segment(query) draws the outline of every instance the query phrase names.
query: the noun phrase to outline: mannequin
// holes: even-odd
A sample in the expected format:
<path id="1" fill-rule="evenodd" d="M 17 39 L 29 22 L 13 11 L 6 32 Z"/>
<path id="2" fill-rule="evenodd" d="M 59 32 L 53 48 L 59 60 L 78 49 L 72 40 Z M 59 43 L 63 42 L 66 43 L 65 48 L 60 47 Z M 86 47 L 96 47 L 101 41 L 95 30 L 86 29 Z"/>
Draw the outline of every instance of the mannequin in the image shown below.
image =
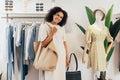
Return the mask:
<path id="1" fill-rule="evenodd" d="M 94 73 L 94 80 L 99 80 L 101 70 L 103 72 L 107 71 L 106 70 L 106 58 L 112 46 L 113 41 L 108 29 L 105 26 L 103 21 L 105 16 L 104 12 L 102 10 L 98 9 L 96 9 L 93 14 L 94 14 L 94 15 L 96 19 L 95 23 L 94 24 L 89 26 L 86 31 L 85 38 L 85 46 L 84 51 L 82 57 L 82 63 L 85 64 L 86 62 L 86 52 L 89 46 L 90 46 L 89 50 L 88 59 L 88 68 L 92 68 Z M 110 43 L 106 51 L 105 52 L 104 45 L 104 40 L 107 39 Z M 104 80 L 106 79 L 101 79 Z"/>

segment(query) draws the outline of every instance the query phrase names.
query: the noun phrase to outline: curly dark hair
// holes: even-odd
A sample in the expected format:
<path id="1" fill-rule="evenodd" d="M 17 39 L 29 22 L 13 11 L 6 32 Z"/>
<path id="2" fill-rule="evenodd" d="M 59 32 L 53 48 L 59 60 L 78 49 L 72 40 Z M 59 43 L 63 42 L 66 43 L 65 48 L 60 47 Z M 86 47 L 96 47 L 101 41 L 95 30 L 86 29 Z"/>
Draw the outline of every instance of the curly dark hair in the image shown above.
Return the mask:
<path id="1" fill-rule="evenodd" d="M 64 16 L 61 22 L 57 24 L 61 26 L 61 27 L 64 26 L 66 24 L 68 15 L 66 11 L 59 7 L 55 7 L 51 9 L 50 9 L 48 13 L 45 18 L 45 21 L 50 22 L 53 20 L 53 15 L 57 13 L 57 12 L 61 12 L 65 15 Z"/>

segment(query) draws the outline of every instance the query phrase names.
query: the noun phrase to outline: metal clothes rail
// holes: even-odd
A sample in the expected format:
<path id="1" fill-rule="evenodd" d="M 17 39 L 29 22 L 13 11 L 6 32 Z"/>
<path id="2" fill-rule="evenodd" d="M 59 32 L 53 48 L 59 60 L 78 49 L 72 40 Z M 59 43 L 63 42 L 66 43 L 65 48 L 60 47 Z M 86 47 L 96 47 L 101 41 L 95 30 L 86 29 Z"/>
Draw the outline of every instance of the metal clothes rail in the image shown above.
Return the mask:
<path id="1" fill-rule="evenodd" d="M 6 15 L 1 17 L 1 18 L 5 18 L 7 23 L 9 22 L 9 19 L 25 19 L 23 18 L 27 19 L 25 18 L 29 19 L 27 18 L 31 19 L 36 18 L 36 19 L 40 19 L 45 17 L 46 13 L 6 13 Z"/>

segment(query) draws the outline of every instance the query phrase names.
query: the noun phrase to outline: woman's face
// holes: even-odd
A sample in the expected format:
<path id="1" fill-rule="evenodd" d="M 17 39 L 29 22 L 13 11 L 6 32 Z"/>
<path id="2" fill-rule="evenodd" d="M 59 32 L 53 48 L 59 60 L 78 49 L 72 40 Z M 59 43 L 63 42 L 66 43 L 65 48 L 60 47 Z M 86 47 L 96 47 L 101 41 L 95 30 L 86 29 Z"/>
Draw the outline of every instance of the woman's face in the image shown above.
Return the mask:
<path id="1" fill-rule="evenodd" d="M 64 16 L 64 14 L 60 11 L 61 12 L 57 12 L 57 13 L 53 15 L 53 22 L 55 22 L 57 24 L 61 22 Z"/>

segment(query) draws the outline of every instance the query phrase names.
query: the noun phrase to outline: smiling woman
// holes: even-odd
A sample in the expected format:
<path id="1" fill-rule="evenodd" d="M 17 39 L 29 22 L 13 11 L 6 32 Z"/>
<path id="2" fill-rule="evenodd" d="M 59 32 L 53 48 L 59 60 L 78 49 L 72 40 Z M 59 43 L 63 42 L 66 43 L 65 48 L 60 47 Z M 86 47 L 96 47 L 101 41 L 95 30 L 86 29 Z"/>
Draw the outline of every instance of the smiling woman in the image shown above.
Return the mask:
<path id="1" fill-rule="evenodd" d="M 46 47 L 52 40 L 54 44 L 57 51 L 56 51 L 58 58 L 56 66 L 56 69 L 52 71 L 45 71 L 45 80 L 66 80 L 65 74 L 66 72 L 66 66 L 70 65 L 69 64 L 68 58 L 68 54 L 66 42 L 66 35 L 64 25 L 66 24 L 67 18 L 68 17 L 66 11 L 65 12 L 62 8 L 58 7 L 53 7 L 52 10 L 51 8 L 45 18 L 45 22 L 41 24 L 39 31 L 39 42 L 40 40 L 42 42 L 42 46 L 45 47 Z"/>

